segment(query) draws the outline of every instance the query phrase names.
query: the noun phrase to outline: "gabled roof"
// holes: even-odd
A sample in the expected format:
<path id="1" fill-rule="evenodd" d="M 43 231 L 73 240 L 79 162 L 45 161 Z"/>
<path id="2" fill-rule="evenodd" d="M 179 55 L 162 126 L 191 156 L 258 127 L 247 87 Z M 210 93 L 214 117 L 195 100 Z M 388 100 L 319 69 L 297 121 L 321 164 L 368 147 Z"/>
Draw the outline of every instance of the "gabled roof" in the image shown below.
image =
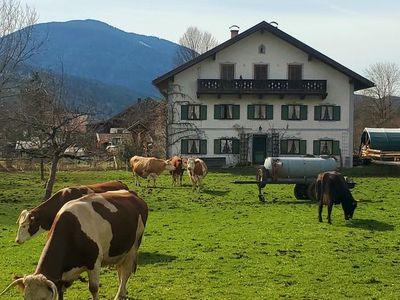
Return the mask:
<path id="1" fill-rule="evenodd" d="M 266 31 L 272 34 L 307 53 L 312 57 L 320 60 L 353 79 L 354 83 L 354 88 L 356 91 L 374 86 L 374 83 L 337 62 L 316 50 L 270 24 L 265 21 L 263 21 L 258 24 L 206 52 L 157 78 L 152 81 L 153 84 L 160 89 L 160 84 L 175 75 L 200 62 L 215 55 L 220 51 L 226 48 L 252 34 L 259 31 Z"/>

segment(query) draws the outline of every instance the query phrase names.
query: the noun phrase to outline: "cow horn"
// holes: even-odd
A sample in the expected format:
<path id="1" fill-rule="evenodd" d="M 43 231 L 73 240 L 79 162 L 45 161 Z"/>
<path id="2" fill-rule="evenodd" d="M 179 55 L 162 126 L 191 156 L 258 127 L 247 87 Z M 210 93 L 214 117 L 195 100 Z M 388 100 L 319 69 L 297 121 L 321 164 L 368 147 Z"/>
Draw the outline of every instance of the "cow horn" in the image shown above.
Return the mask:
<path id="1" fill-rule="evenodd" d="M 10 284 L 9 283 L 9 287 L 8 285 L 5 290 L 2 290 L 4 291 L 0 293 L 0 296 L 4 294 L 6 292 L 12 287 L 19 283 L 24 281 L 24 278 L 22 277 L 20 278 L 19 278 L 15 280 Z"/>
<path id="2" fill-rule="evenodd" d="M 46 280 L 47 285 L 48 284 L 52 291 L 53 295 L 52 300 L 58 300 L 59 296 L 58 298 L 58 291 L 56 285 L 54 284 L 55 283 L 49 280 Z"/>

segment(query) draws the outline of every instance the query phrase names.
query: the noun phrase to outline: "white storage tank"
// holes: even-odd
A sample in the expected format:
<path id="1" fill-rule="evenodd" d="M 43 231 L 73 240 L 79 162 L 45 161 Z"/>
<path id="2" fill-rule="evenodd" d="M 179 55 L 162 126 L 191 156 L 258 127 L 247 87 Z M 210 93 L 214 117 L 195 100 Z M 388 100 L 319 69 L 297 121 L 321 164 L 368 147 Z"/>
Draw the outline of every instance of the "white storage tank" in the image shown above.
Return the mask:
<path id="1" fill-rule="evenodd" d="M 270 177 L 274 180 L 287 178 L 316 178 L 319 173 L 329 171 L 333 171 L 337 169 L 337 164 L 335 159 L 330 157 L 269 157 L 265 159 L 264 166 L 268 172 Z"/>

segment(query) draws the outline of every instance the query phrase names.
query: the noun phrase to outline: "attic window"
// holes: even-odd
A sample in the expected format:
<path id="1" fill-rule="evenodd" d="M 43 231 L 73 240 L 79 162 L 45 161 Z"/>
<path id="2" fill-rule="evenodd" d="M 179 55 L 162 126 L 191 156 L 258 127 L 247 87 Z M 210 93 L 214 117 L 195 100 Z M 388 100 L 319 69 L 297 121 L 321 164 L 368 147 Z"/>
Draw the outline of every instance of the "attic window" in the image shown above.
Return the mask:
<path id="1" fill-rule="evenodd" d="M 258 53 L 261 54 L 265 54 L 265 47 L 262 43 L 258 48 Z"/>

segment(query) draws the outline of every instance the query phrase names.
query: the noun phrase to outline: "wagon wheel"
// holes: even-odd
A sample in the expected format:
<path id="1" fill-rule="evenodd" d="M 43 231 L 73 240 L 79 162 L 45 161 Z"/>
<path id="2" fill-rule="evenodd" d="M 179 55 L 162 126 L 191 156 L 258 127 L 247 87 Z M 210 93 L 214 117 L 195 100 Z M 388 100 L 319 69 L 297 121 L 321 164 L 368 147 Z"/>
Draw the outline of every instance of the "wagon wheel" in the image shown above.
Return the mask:
<path id="1" fill-rule="evenodd" d="M 307 191 L 307 187 L 309 187 L 305 184 L 296 184 L 294 188 L 294 194 L 296 199 L 301 200 L 307 200 L 308 198 Z"/>
<path id="2" fill-rule="evenodd" d="M 315 187 L 315 182 L 313 182 L 309 184 L 307 188 L 307 195 L 308 199 L 310 199 L 312 201 L 316 201 L 317 199 L 316 200 Z"/>

